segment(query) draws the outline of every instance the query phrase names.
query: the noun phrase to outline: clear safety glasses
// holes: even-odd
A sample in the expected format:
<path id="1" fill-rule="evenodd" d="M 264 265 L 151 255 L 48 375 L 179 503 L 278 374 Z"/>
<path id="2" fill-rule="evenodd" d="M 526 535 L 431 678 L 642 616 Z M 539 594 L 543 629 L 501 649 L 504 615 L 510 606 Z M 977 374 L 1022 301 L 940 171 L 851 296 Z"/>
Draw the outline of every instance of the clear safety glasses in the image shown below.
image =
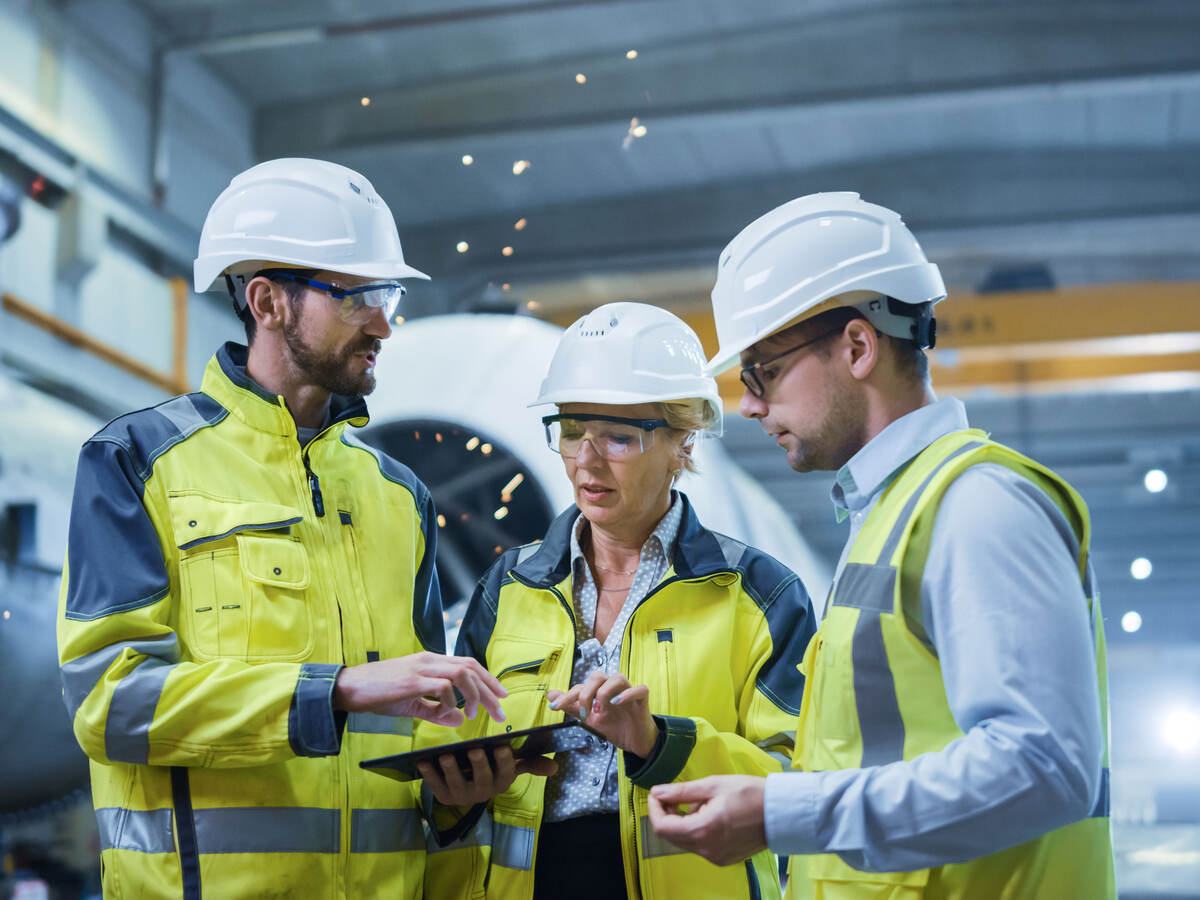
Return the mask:
<path id="1" fill-rule="evenodd" d="M 344 322 L 361 321 L 369 316 L 372 310 L 380 309 L 390 324 L 407 289 L 397 281 L 378 281 L 352 287 L 344 287 L 332 282 L 324 282 L 296 272 L 273 270 L 268 270 L 260 273 L 272 281 L 293 281 L 326 293 L 336 300 L 341 301 L 339 312 Z"/>
<path id="2" fill-rule="evenodd" d="M 596 414 L 588 415 L 571 415 L 557 414 L 543 417 L 548 447 L 566 458 L 576 458 L 585 440 L 589 442 L 597 454 L 603 458 L 618 461 L 631 458 L 645 452 L 653 446 L 656 430 L 670 427 L 666 420 L 627 418 Z"/>

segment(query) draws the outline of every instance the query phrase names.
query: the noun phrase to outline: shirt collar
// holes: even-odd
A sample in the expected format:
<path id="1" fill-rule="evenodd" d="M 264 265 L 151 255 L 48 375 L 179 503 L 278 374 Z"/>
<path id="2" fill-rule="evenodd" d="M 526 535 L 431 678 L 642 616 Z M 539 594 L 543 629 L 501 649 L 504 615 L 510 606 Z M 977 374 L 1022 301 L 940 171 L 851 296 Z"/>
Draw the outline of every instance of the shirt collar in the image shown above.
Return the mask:
<path id="1" fill-rule="evenodd" d="M 831 496 L 838 522 L 843 521 L 850 512 L 864 508 L 892 479 L 900 470 L 926 447 L 946 434 L 969 427 L 964 406 L 958 398 L 946 397 L 905 415 L 891 423 L 865 445 L 837 472 Z"/>
<path id="2" fill-rule="evenodd" d="M 683 505 L 679 500 L 678 491 L 671 490 L 671 506 L 659 522 L 643 546 L 643 551 L 655 541 L 665 558 L 670 558 L 670 551 L 676 539 L 682 520 Z M 583 529 L 588 521 L 582 514 L 575 519 L 570 534 L 570 554 L 572 571 L 576 573 L 578 564 L 584 557 L 580 541 Z"/>

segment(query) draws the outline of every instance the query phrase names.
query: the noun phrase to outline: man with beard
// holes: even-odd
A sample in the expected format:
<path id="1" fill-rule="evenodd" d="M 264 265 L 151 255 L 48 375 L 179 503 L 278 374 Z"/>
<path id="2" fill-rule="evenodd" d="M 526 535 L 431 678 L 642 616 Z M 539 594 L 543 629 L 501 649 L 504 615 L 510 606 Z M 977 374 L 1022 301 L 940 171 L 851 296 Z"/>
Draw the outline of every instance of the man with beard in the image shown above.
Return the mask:
<path id="1" fill-rule="evenodd" d="M 430 494 L 409 469 L 352 437 L 346 429 L 365 425 L 375 363 L 404 290 L 399 279 L 428 277 L 405 264 L 392 215 L 366 179 L 349 169 L 314 159 L 265 162 L 237 176 L 214 203 L 203 229 L 195 271 L 196 290 L 227 289 L 245 326 L 248 344 L 225 343 L 207 365 L 201 390 L 118 418 L 83 445 L 77 472 L 58 628 L 64 696 L 80 744 L 91 759 L 92 789 L 100 835 L 104 893 L 107 898 L 418 897 L 426 847 L 413 787 L 362 770 L 359 760 L 410 750 L 414 717 L 453 726 L 482 709 L 502 720 L 500 683 L 473 659 L 445 656 L 441 601 L 434 563 L 436 516 Z M 510 783 L 517 771 L 510 757 L 497 761 L 495 784 L 477 784 L 480 800 Z"/>
<path id="2" fill-rule="evenodd" d="M 832 900 L 1116 898 L 1108 815 L 1107 698 L 1102 618 L 1089 564 L 1089 511 L 1077 492 L 1047 468 L 969 427 L 961 401 L 935 398 L 923 349 L 934 344 L 933 306 L 947 295 L 940 275 L 896 213 L 843 192 L 794 199 L 747 226 L 722 252 L 712 300 L 720 347 L 710 372 L 741 364 L 741 414 L 759 421 L 795 471 L 837 471 L 831 497 L 839 521 L 849 520 L 849 533 L 820 627 L 800 668 L 806 678 L 791 771 L 765 777 L 717 776 L 687 784 L 657 785 L 651 792 L 648 812 L 657 835 L 722 865 L 738 861 L 766 847 L 790 857 L 787 897 Z"/>

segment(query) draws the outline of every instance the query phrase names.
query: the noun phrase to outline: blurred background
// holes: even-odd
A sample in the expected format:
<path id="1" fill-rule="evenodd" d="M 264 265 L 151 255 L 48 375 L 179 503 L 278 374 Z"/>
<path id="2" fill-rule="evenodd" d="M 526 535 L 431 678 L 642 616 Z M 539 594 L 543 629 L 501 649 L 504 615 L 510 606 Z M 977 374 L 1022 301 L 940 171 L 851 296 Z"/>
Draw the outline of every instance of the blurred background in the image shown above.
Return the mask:
<path id="1" fill-rule="evenodd" d="M 381 365 L 371 438 L 418 470 L 449 517 L 438 545 L 451 632 L 465 592 L 498 547 L 535 538 L 565 500 L 525 406 L 560 327 L 606 300 L 645 300 L 677 311 L 716 349 L 708 301 L 718 252 L 743 225 L 789 198 L 819 190 L 850 190 L 901 212 L 948 283 L 931 365 L 937 392 L 963 397 L 973 423 L 1061 472 L 1089 501 L 1110 652 L 1113 806 L 1118 878 L 1123 898 L 1200 897 L 1200 4 L 1184 0 L 987 2 L 976 0 L 162 0 L 0 0 L 0 858 L 0 897 L 77 899 L 98 893 L 97 850 L 84 765 L 58 695 L 53 626 L 75 458 L 80 444 L 109 418 L 197 387 L 206 360 L 222 340 L 242 338 L 226 297 L 191 293 L 191 263 L 206 209 L 237 171 L 274 156 L 320 156 L 362 171 L 392 207 L 409 261 L 435 278 L 413 286 Z M 737 377 L 721 381 L 731 416 L 704 478 L 729 531 L 774 519 L 779 550 L 820 595 L 845 537 L 828 503 L 829 474 L 795 475 L 758 427 L 736 417 Z"/>

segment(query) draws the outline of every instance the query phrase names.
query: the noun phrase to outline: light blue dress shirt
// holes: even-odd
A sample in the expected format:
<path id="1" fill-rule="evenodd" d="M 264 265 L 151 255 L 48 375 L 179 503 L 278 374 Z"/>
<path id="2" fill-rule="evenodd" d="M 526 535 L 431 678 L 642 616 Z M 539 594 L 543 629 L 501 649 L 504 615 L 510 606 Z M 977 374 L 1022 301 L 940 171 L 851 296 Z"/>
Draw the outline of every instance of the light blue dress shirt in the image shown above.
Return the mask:
<path id="1" fill-rule="evenodd" d="M 1088 816 L 1105 782 L 1101 772 L 1103 741 L 1090 617 L 1077 569 L 1078 542 L 1061 512 L 1039 487 L 996 463 L 971 466 L 948 488 L 937 514 L 922 583 L 921 600 L 925 627 L 939 657 L 950 711 L 963 734 L 940 751 L 881 766 L 820 772 L 792 772 L 767 776 L 764 823 L 769 847 L 778 854 L 837 853 L 849 866 L 868 871 L 906 871 L 963 861 L 1002 850 Z M 946 433 L 968 427 L 962 402 L 948 397 L 894 421 L 867 444 L 837 474 L 832 496 L 839 520 L 850 519 L 850 534 L 834 578 L 840 577 L 850 547 L 885 487 L 921 450 Z"/>

